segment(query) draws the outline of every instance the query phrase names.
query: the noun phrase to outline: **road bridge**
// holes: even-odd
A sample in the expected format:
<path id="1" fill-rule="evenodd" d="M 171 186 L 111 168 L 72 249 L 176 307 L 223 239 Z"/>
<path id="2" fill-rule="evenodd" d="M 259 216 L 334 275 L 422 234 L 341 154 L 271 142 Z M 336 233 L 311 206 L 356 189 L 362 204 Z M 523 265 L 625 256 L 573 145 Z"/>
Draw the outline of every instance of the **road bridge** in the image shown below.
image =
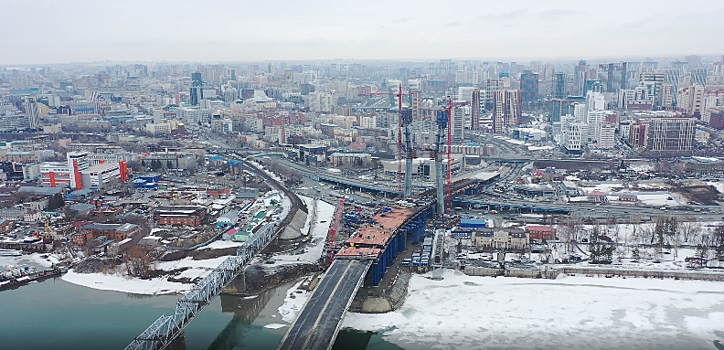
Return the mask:
<path id="1" fill-rule="evenodd" d="M 372 226 L 360 227 L 340 250 L 331 266 L 289 329 L 278 348 L 283 350 L 322 349 L 331 349 L 346 311 L 362 284 L 378 285 L 387 269 L 395 259 L 398 253 L 407 250 L 407 242 L 411 237 L 413 244 L 421 241 L 425 234 L 425 225 L 428 215 L 431 215 L 435 202 L 414 208 L 407 208 L 396 206 L 385 209 L 375 216 L 375 225 L 382 228 L 376 228 Z"/>
<path id="2" fill-rule="evenodd" d="M 550 207 L 534 204 L 527 204 L 505 203 L 474 200 L 465 199 L 456 197 L 451 200 L 454 203 L 472 205 L 476 205 L 493 207 L 497 207 L 504 208 L 502 207 L 512 208 L 520 210 L 529 210 L 532 212 L 538 211 L 539 212 L 557 213 L 566 214 L 572 211 L 572 209 L 556 207 Z"/>
<path id="3" fill-rule="evenodd" d="M 310 297 L 282 340 L 278 349 L 302 350 L 307 349 L 312 350 L 331 349 L 341 326 L 345 313 L 363 282 L 366 274 L 372 264 L 372 260 L 353 260 L 337 259 L 331 265 L 325 276 Z"/>

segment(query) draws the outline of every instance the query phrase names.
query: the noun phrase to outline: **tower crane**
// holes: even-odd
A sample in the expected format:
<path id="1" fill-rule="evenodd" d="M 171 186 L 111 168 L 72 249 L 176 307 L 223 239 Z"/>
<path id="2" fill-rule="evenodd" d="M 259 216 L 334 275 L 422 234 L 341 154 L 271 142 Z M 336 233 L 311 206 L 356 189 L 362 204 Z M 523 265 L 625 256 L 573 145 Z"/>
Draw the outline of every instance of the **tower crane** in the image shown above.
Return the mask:
<path id="1" fill-rule="evenodd" d="M 402 93 L 402 86 L 400 83 L 398 92 L 394 93 L 371 93 L 359 94 L 359 96 L 396 96 L 398 99 L 398 135 L 397 139 L 398 157 L 397 156 L 398 164 L 398 171 L 397 175 L 398 191 L 400 199 L 408 197 L 411 195 L 412 157 L 412 148 L 406 149 L 407 162 L 410 163 L 406 165 L 407 171 L 405 181 L 406 187 L 404 193 L 402 186 L 402 161 L 403 157 L 402 152 L 402 130 L 403 124 L 406 125 L 406 132 L 409 136 L 409 130 L 407 130 L 409 123 L 411 123 L 411 113 L 408 123 L 404 124 L 403 119 L 402 100 L 402 96 L 407 95 L 413 95 L 415 92 L 407 93 Z M 410 185 L 408 190 L 407 186 L 408 181 Z M 408 140 L 408 145 L 410 144 Z"/>
<path id="2" fill-rule="evenodd" d="M 451 198 L 451 164 L 452 128 L 452 112 L 455 107 L 469 103 L 469 101 L 454 103 L 448 97 L 448 106 L 437 112 L 437 120 L 438 130 L 436 136 L 435 164 L 437 196 L 437 215 L 450 214 Z M 446 181 L 443 180 L 443 175 L 441 153 L 442 155 L 443 134 L 446 127 L 447 129 L 447 162 Z M 445 193 L 443 193 L 443 187 L 445 187 Z"/>

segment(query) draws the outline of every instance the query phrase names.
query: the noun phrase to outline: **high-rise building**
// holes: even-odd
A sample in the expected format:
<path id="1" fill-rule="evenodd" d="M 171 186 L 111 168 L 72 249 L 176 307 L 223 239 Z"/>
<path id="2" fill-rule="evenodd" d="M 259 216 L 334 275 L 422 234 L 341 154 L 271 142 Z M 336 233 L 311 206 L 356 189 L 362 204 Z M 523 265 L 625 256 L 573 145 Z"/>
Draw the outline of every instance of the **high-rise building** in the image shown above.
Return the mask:
<path id="1" fill-rule="evenodd" d="M 699 68 L 701 65 L 701 56 L 693 55 L 692 55 L 684 57 L 687 63 L 687 66 L 691 69 L 695 68 Z"/>
<path id="2" fill-rule="evenodd" d="M 539 75 L 530 71 L 531 70 L 527 70 L 520 74 L 520 87 L 521 99 L 524 101 L 533 101 L 537 99 L 538 95 L 539 79 Z"/>
<path id="3" fill-rule="evenodd" d="M 665 82 L 666 78 L 665 74 L 660 72 L 646 72 L 641 74 L 641 82 L 647 89 L 648 94 L 647 98 L 653 100 L 653 107 L 661 107 L 663 98 L 662 94 L 663 92 L 662 86 Z"/>
<path id="4" fill-rule="evenodd" d="M 510 127 L 515 126 L 520 124 L 521 114 L 521 104 L 519 90 L 501 90 L 496 92 L 494 96 L 493 121 L 493 133 L 504 133 L 506 126 Z"/>
<path id="5" fill-rule="evenodd" d="M 579 60 L 578 65 L 574 67 L 574 93 L 577 95 L 585 95 L 585 86 L 587 75 L 586 77 L 587 69 L 587 65 L 585 60 Z"/>
<path id="6" fill-rule="evenodd" d="M 598 65 L 598 79 L 603 82 L 607 92 L 618 92 L 619 90 L 628 88 L 627 74 L 628 74 L 627 68 L 628 62 L 617 62 L 615 63 L 603 63 Z"/>
<path id="7" fill-rule="evenodd" d="M 707 69 L 701 68 L 696 68 L 691 70 L 691 84 L 697 84 L 701 85 L 705 87 L 707 86 Z"/>
<path id="8" fill-rule="evenodd" d="M 481 110 L 483 106 L 481 104 L 481 93 L 480 89 L 474 89 L 472 93 L 471 100 L 471 130 L 480 130 L 480 122 Z"/>
<path id="9" fill-rule="evenodd" d="M 463 142 L 465 137 L 464 133 L 465 129 L 465 114 L 463 108 L 454 108 L 451 118 L 452 125 L 448 126 L 452 128 L 452 141 L 459 144 Z"/>
<path id="10" fill-rule="evenodd" d="M 28 121 L 28 124 L 31 129 L 36 128 L 40 126 L 40 113 L 39 108 L 37 104 L 36 97 L 26 97 L 23 105 L 25 110 L 25 114 Z"/>
<path id="11" fill-rule="evenodd" d="M 684 152 L 693 150 L 696 131 L 696 118 L 652 118 L 651 120 L 647 150 L 654 152 Z"/>
<path id="12" fill-rule="evenodd" d="M 649 132 L 648 134 L 649 125 L 642 123 L 632 123 L 629 129 L 628 142 L 631 146 L 636 147 L 646 147 L 648 143 Z"/>
<path id="13" fill-rule="evenodd" d="M 191 87 L 190 90 L 190 104 L 194 106 L 199 105 L 199 101 L 204 98 L 203 97 L 203 90 L 199 87 Z"/>
<path id="14" fill-rule="evenodd" d="M 554 82 L 554 97 L 557 98 L 565 98 L 567 95 L 565 87 L 566 79 L 565 73 L 560 72 L 556 72 L 558 73 L 555 73 Z"/>
<path id="15" fill-rule="evenodd" d="M 489 109 L 493 108 L 493 103 L 495 96 L 496 92 L 501 89 L 501 80 L 498 78 L 489 78 L 486 80 L 485 99 L 485 109 Z"/>
<path id="16" fill-rule="evenodd" d="M 701 115 L 704 107 L 704 92 L 705 90 L 703 86 L 698 84 L 694 84 L 694 85 L 680 89 L 678 93 L 678 105 L 686 114 L 694 116 Z"/>
<path id="17" fill-rule="evenodd" d="M 597 144 L 597 147 L 601 149 L 611 149 L 615 147 L 615 128 L 616 130 L 615 124 L 606 122 L 604 122 L 599 124 Z"/>

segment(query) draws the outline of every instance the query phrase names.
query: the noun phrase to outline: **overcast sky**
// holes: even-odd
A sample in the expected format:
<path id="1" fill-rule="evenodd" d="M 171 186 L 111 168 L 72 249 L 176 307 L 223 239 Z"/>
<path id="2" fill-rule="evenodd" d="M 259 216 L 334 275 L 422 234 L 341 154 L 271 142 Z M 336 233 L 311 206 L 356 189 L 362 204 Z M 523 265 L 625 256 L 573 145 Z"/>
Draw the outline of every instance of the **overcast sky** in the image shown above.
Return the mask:
<path id="1" fill-rule="evenodd" d="M 384 0 L 351 1 L 337 0 L 308 1 L 240 0 L 1 0 L 0 5 L 0 65 L 12 65 L 98 61 L 103 60 L 141 61 L 242 61 L 332 59 L 516 59 L 521 60 L 555 58 L 587 59 L 611 57 L 681 57 L 688 54 L 724 55 L 724 2 L 720 0 L 620 0 L 584 1 L 504 0 L 406 1 Z"/>

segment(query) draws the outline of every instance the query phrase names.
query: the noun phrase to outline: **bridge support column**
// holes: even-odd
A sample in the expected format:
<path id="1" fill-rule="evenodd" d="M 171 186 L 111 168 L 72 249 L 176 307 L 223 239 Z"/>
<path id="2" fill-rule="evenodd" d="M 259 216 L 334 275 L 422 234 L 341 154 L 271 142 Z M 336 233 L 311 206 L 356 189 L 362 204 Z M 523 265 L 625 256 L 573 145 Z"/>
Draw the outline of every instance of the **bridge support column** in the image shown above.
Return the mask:
<path id="1" fill-rule="evenodd" d="M 183 332 L 171 342 L 167 348 L 169 350 L 185 350 L 187 349 L 186 345 L 185 336 L 185 332 Z"/>

